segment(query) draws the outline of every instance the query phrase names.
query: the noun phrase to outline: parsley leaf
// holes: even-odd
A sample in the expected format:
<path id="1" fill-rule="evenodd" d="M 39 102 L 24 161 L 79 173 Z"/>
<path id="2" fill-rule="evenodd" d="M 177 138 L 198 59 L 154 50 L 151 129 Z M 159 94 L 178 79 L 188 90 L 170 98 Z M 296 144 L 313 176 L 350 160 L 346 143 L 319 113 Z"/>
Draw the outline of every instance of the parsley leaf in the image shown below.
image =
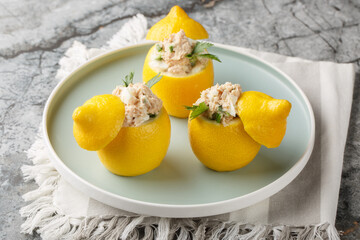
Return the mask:
<path id="1" fill-rule="evenodd" d="M 133 83 L 134 72 L 130 72 L 130 74 L 125 76 L 125 81 L 123 78 L 122 80 L 125 86 L 126 87 L 127 87 L 132 83 Z"/>
<path id="2" fill-rule="evenodd" d="M 150 119 L 151 118 L 154 118 L 158 115 L 154 114 L 149 114 Z"/>
<path id="3" fill-rule="evenodd" d="M 221 62 L 221 61 L 216 55 L 210 54 L 199 54 L 196 56 L 201 57 L 207 58 L 215 60 L 219 62 Z"/>
<path id="4" fill-rule="evenodd" d="M 190 115 L 190 120 L 192 120 L 199 116 L 203 113 L 209 109 L 209 107 L 203 102 L 198 105 L 199 106 L 193 105 L 194 109 L 192 109 L 192 111 Z"/>
<path id="5" fill-rule="evenodd" d="M 169 48 L 170 52 L 174 52 L 173 48 L 175 48 L 171 45 Z"/>
<path id="6" fill-rule="evenodd" d="M 151 79 L 147 82 L 146 83 L 145 85 L 149 87 L 150 88 L 158 82 L 160 81 L 163 76 L 159 73 L 156 75 Z"/>
<path id="7" fill-rule="evenodd" d="M 222 61 L 216 56 L 212 54 L 204 52 L 204 51 L 214 45 L 212 43 L 204 42 L 197 42 L 191 54 L 186 55 L 186 57 L 190 59 L 191 66 L 194 67 L 199 57 L 212 59 L 217 61 L 220 62 Z"/>
<path id="8" fill-rule="evenodd" d="M 192 54 L 197 54 L 203 52 L 204 50 L 209 48 L 213 46 L 213 44 L 212 43 L 204 42 L 197 42 L 193 50 Z"/>

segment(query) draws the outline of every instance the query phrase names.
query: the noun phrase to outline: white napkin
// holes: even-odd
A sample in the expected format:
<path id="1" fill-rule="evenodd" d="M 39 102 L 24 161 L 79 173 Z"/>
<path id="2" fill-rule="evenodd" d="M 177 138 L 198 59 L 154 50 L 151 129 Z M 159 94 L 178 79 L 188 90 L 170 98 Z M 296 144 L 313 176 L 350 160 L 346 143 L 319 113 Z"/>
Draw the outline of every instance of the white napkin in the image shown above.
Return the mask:
<path id="1" fill-rule="evenodd" d="M 291 236 L 298 236 L 298 239 L 314 239 L 318 237 L 333 239 L 340 239 L 334 228 L 344 152 L 351 107 L 355 73 L 353 64 L 340 64 L 328 62 L 316 62 L 230 46 L 226 47 L 255 55 L 269 62 L 286 73 L 298 84 L 308 97 L 315 113 L 316 129 L 316 139 L 313 153 L 307 165 L 297 178 L 281 191 L 266 200 L 244 209 L 221 215 L 198 219 L 171 219 L 141 216 L 108 206 L 88 197 L 63 180 L 50 162 L 41 136 L 28 151 L 28 157 L 34 162 L 34 166 L 23 166 L 25 181 L 34 179 L 39 185 L 39 189 L 25 194 L 24 199 L 32 202 L 20 211 L 25 220 L 22 226 L 22 232 L 31 234 L 35 228 L 44 239 L 64 238 L 123 239 L 129 238 L 135 239 L 142 235 L 146 240 L 155 236 L 159 239 L 164 239 L 178 234 L 178 239 L 186 239 L 191 235 L 196 239 L 220 238 L 231 239 L 237 237 L 241 239 L 255 239 L 272 236 L 276 239 L 291 239 Z M 57 77 L 61 78 L 66 76 L 79 65 L 91 58 L 109 49 L 113 49 L 143 41 L 147 30 L 146 19 L 140 14 L 131 20 L 109 41 L 107 46 L 101 49 L 88 49 L 79 42 L 75 42 L 60 61 L 60 67 Z"/>

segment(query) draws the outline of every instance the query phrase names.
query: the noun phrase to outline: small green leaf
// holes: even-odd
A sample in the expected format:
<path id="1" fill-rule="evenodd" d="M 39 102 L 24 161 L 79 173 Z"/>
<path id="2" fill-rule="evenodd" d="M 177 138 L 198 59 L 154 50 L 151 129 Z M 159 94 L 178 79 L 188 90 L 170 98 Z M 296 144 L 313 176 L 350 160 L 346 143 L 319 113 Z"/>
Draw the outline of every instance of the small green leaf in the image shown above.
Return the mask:
<path id="1" fill-rule="evenodd" d="M 149 114 L 150 119 L 151 118 L 154 118 L 158 115 L 154 114 Z"/>
<path id="2" fill-rule="evenodd" d="M 191 58 L 190 61 L 191 66 L 194 67 L 196 65 L 197 59 L 198 58 Z"/>
<path id="3" fill-rule="evenodd" d="M 122 80 L 125 86 L 126 87 L 127 87 L 132 83 L 133 83 L 134 72 L 130 72 L 130 74 L 125 76 L 125 81 L 123 78 Z"/>
<path id="4" fill-rule="evenodd" d="M 159 61 L 163 60 L 162 56 L 160 55 L 158 55 L 155 59 L 155 60 L 159 60 Z"/>
<path id="5" fill-rule="evenodd" d="M 170 52 L 174 52 L 173 48 L 175 48 L 171 45 L 169 48 Z"/>
<path id="6" fill-rule="evenodd" d="M 199 116 L 203 113 L 209 109 L 209 107 L 203 102 L 201 103 L 192 111 L 190 116 L 190 120 L 192 120 Z"/>
<path id="7" fill-rule="evenodd" d="M 220 105 L 218 108 L 218 112 L 219 112 L 224 115 L 229 116 L 230 116 L 230 113 L 227 112 L 223 110 L 222 106 Z"/>
<path id="8" fill-rule="evenodd" d="M 162 51 L 163 50 L 162 46 L 159 45 L 161 44 L 156 44 L 156 48 L 158 52 Z"/>
<path id="9" fill-rule="evenodd" d="M 215 119 L 217 123 L 221 123 L 221 120 L 222 118 L 221 114 L 217 113 L 215 113 Z"/>
<path id="10" fill-rule="evenodd" d="M 207 49 L 214 45 L 213 44 L 206 42 L 197 42 L 191 54 L 186 55 L 186 57 L 190 59 L 191 66 L 194 67 L 199 57 L 207 58 L 215 60 L 221 62 L 221 60 L 216 56 L 212 54 L 208 53 L 204 53 L 205 49 Z"/>
<path id="11" fill-rule="evenodd" d="M 197 42 L 193 50 L 192 54 L 195 54 L 203 52 L 204 50 L 209 48 L 213 46 L 213 44 L 206 42 Z"/>
<path id="12" fill-rule="evenodd" d="M 147 82 L 146 83 L 145 85 L 149 87 L 150 88 L 158 82 L 160 81 L 163 76 L 159 73 L 156 75 L 151 79 Z"/>
<path id="13" fill-rule="evenodd" d="M 207 58 L 215 60 L 219 62 L 221 62 L 221 60 L 216 56 L 212 54 L 199 54 L 196 56 L 200 57 Z"/>
<path id="14" fill-rule="evenodd" d="M 183 106 L 188 110 L 194 110 L 198 107 L 195 105 L 191 106 Z"/>

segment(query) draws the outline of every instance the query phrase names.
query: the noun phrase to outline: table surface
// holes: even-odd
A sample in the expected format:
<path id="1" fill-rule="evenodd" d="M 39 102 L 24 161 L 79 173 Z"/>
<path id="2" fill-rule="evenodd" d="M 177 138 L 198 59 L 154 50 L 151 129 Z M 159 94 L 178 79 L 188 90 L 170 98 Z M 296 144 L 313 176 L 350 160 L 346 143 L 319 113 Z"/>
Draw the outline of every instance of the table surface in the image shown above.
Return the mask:
<path id="1" fill-rule="evenodd" d="M 167 1 L 163 0 L 151 1 L 136 0 L 128 1 L 109 0 L 105 1 L 91 1 L 65 0 L 41 1 L 35 0 L 0 0 L 0 142 L 0 239 L 39 239 L 38 236 L 31 237 L 20 234 L 19 230 L 23 220 L 17 211 L 25 204 L 20 196 L 36 187 L 35 183 L 24 183 L 20 169 L 23 164 L 28 164 L 25 151 L 30 147 L 36 136 L 46 100 L 56 84 L 54 77 L 59 66 L 58 62 L 75 39 L 90 47 L 99 47 L 105 44 L 114 33 L 118 31 L 125 22 L 138 13 L 144 14 L 152 25 L 164 16 L 173 4 L 178 4 L 183 7 L 190 16 L 203 24 L 210 34 L 211 41 L 314 60 L 323 60 L 356 64 L 357 71 L 350 124 L 344 158 L 344 163 L 336 223 L 337 229 L 344 232 L 342 239 L 360 239 L 360 229 L 358 225 L 360 218 L 360 70 L 360 1 L 356 0 L 343 1 L 339 0 L 328 1 L 266 0 L 259 1 L 215 0 Z"/>

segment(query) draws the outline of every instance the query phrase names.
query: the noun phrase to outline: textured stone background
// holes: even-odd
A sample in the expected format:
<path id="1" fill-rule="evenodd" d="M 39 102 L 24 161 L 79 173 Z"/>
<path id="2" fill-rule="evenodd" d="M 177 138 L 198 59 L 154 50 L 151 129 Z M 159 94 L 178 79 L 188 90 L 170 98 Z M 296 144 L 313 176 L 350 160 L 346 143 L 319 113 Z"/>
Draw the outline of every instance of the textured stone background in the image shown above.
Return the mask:
<path id="1" fill-rule="evenodd" d="M 316 60 L 326 60 L 347 63 L 356 63 L 357 72 L 350 126 L 346 148 L 337 219 L 337 229 L 344 231 L 343 239 L 360 239 L 360 230 L 358 226 L 360 219 L 360 85 L 360 0 L 354 0 L 280 1 L 276 0 L 240 1 L 233 0 L 221 1 L 208 0 L 174 1 L 159 0 L 155 1 L 145 1 L 141 0 L 125 1 L 110 0 L 106 1 L 56 0 L 51 1 L 29 0 L 0 0 L 0 178 L 0 239 L 39 239 L 19 234 L 19 228 L 22 222 L 17 210 L 24 205 L 20 195 L 36 187 L 33 183 L 23 184 L 20 166 L 28 162 L 24 151 L 29 148 L 35 137 L 41 118 L 43 108 L 46 100 L 55 85 L 54 77 L 58 67 L 58 61 L 73 41 L 77 40 L 91 47 L 101 47 L 132 16 L 140 12 L 147 17 L 151 25 L 163 17 L 173 5 L 179 4 L 194 18 L 204 24 L 211 36 L 211 41 Z"/>

